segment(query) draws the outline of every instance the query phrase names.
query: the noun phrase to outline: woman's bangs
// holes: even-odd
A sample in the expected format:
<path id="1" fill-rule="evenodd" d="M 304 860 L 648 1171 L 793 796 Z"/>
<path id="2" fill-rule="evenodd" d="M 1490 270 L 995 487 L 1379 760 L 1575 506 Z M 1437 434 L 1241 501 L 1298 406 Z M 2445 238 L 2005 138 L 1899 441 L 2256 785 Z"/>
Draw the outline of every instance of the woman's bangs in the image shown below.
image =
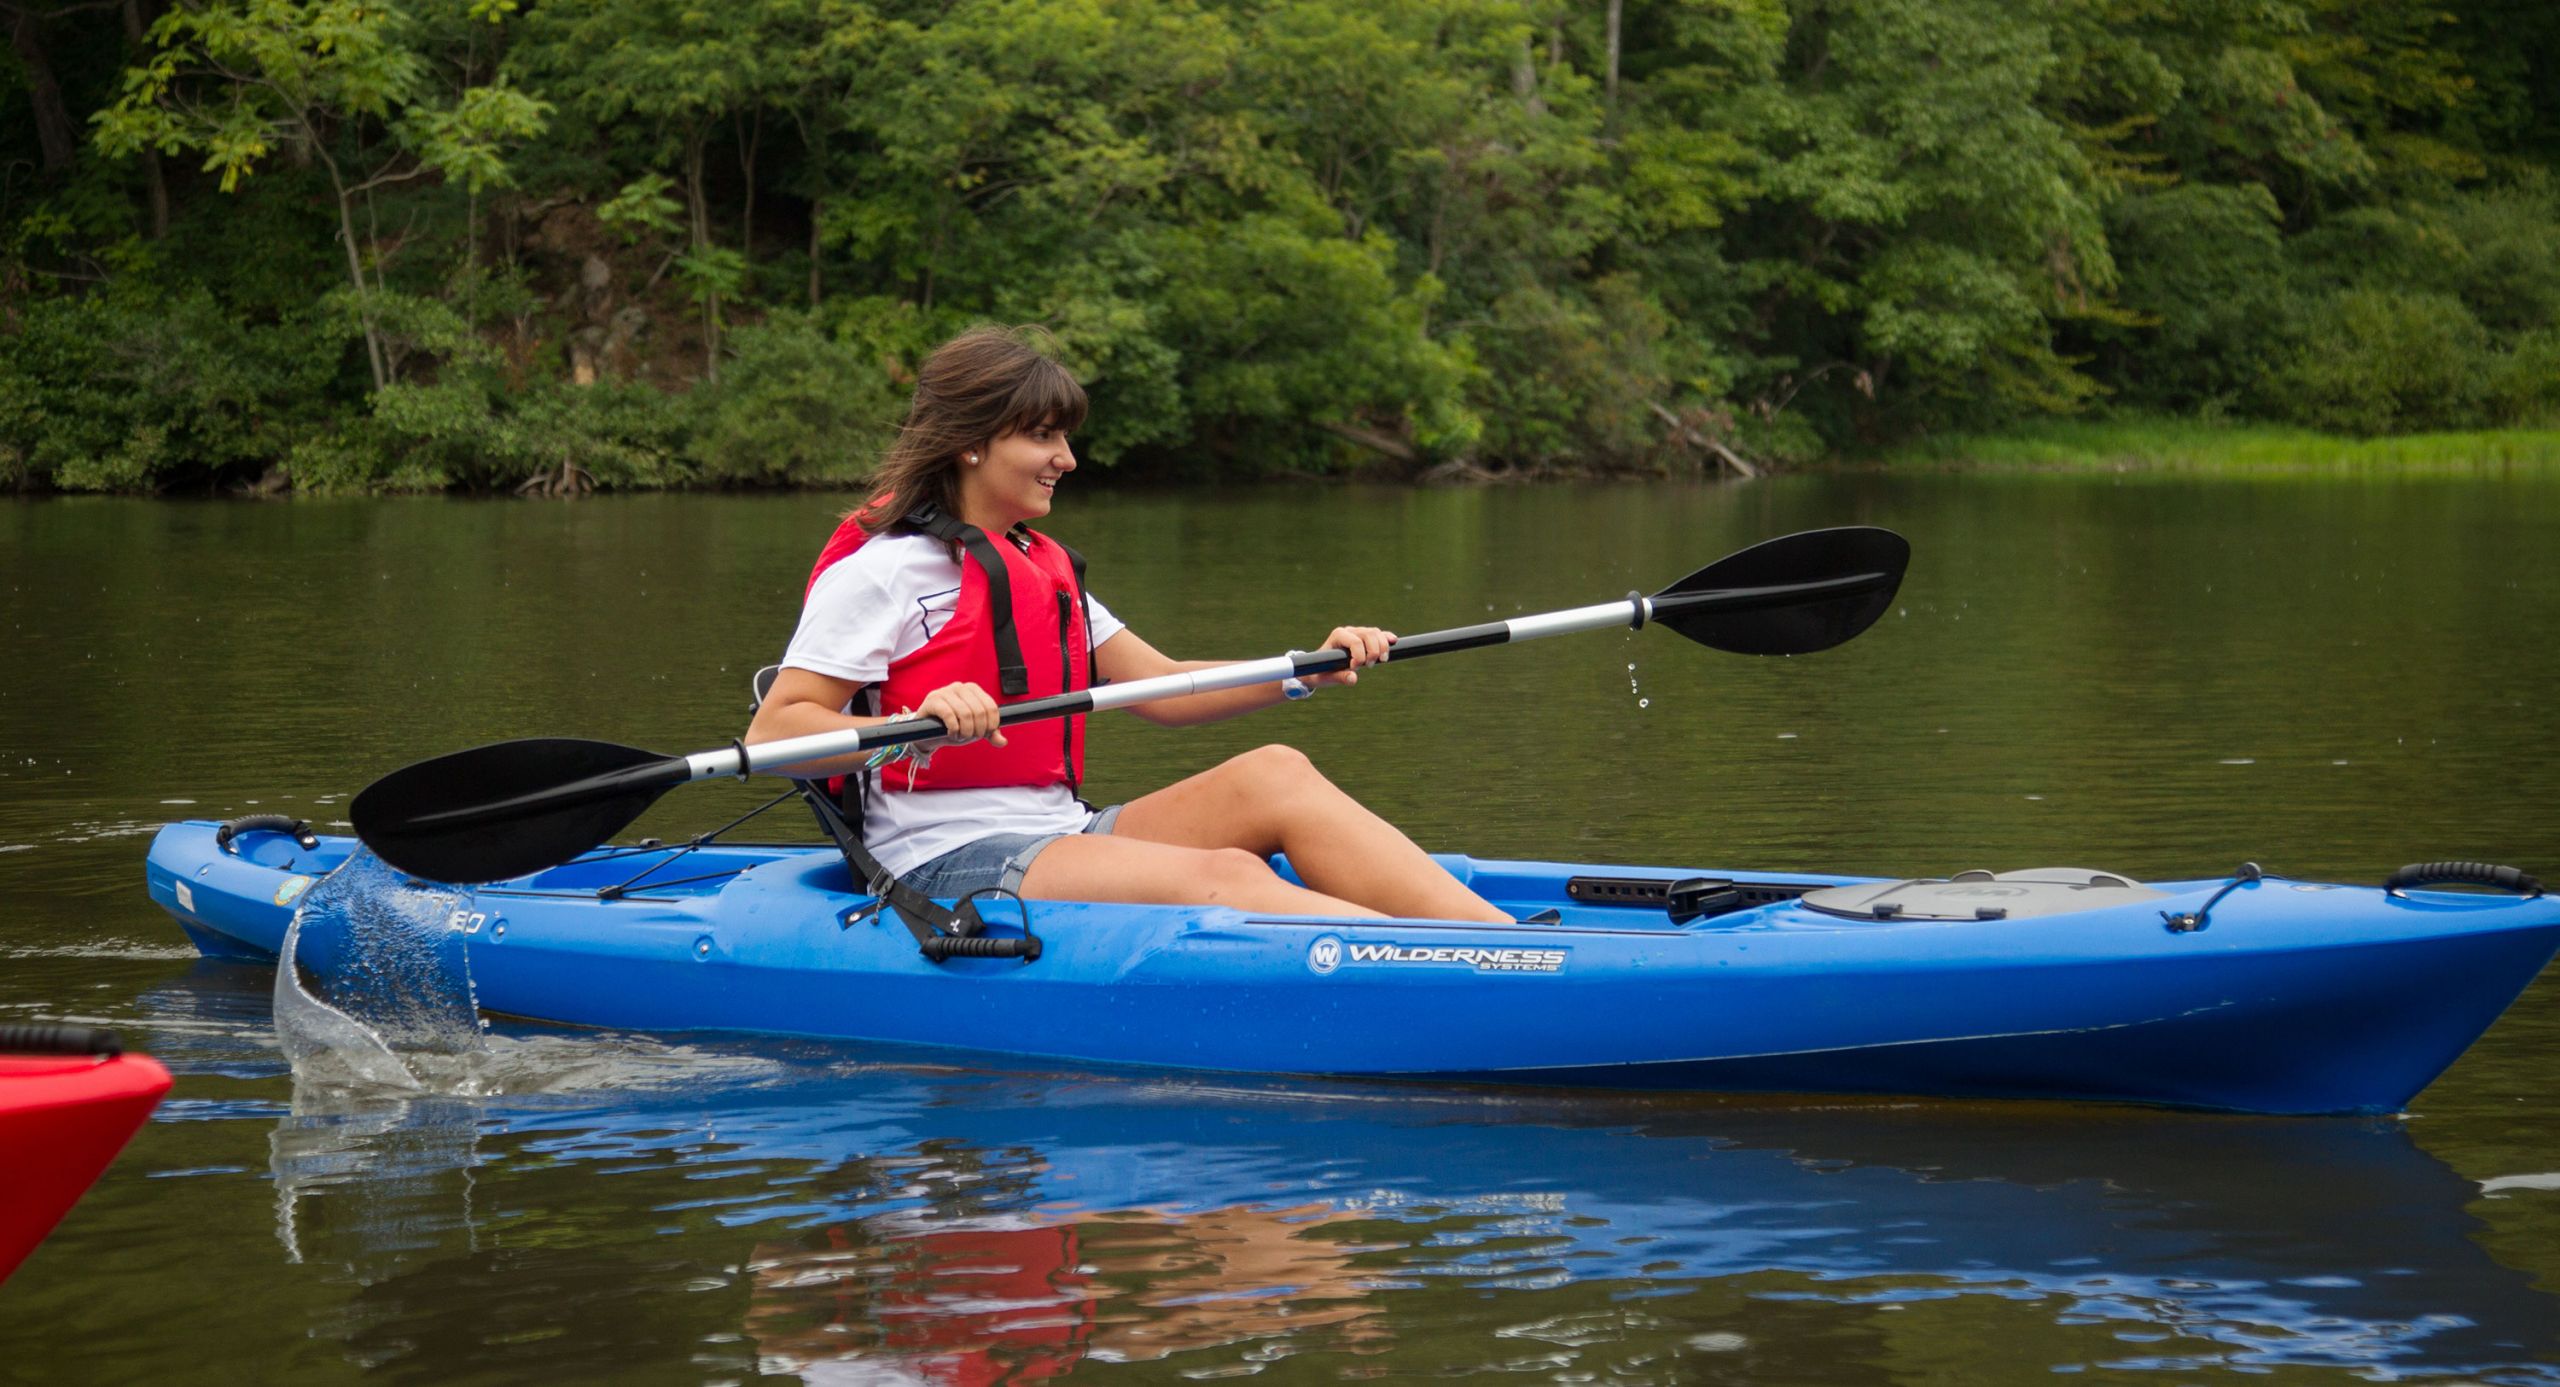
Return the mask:
<path id="1" fill-rule="evenodd" d="M 1071 433 L 1080 428 L 1087 416 L 1088 400 L 1081 386 L 1063 366 L 1043 356 L 1015 388 L 1001 431 L 1007 433 L 1027 432 L 1044 424 Z"/>

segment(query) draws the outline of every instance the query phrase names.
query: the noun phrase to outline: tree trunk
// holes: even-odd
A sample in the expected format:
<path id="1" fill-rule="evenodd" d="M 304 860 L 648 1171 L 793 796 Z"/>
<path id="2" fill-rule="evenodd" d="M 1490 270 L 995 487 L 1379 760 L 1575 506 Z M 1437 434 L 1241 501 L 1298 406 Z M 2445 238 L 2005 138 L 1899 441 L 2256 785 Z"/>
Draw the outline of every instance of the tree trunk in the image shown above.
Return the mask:
<path id="1" fill-rule="evenodd" d="M 808 249 L 809 264 L 807 285 L 809 307 L 814 310 L 821 305 L 821 253 L 822 249 L 823 199 L 812 199 L 809 212 L 810 222 Z"/>
<path id="2" fill-rule="evenodd" d="M 1324 432 L 1402 463 L 1411 464 L 1420 460 L 1420 454 L 1412 445 L 1399 438 L 1371 429 L 1336 421 L 1312 420 L 1313 426 Z"/>
<path id="3" fill-rule="evenodd" d="M 1648 408 L 1670 428 L 1674 439 L 1697 448 L 1722 462 L 1741 478 L 1754 479 L 1760 475 L 1759 470 L 1722 441 L 1708 437 L 1696 427 L 1656 402 L 1648 401 Z"/>
<path id="4" fill-rule="evenodd" d="M 317 133 L 305 123 L 303 132 L 312 139 L 315 152 L 328 172 L 336 197 L 341 227 L 341 237 L 351 284 L 356 291 L 359 319 L 367 347 L 374 389 L 378 392 L 388 387 L 389 379 L 384 346 L 375 319 L 372 293 L 362 268 L 362 258 L 359 253 L 352 205 L 354 196 L 347 188 L 338 166 L 317 143 Z"/>
<path id="5" fill-rule="evenodd" d="M 38 17 L 32 10 L 9 5 L 11 44 L 24 70 L 44 172 L 55 175 L 70 168 L 76 156 L 76 129 L 66 107 L 44 44 Z"/>
<path id="6" fill-rule="evenodd" d="M 1607 0 L 1605 28 L 1605 58 L 1604 99 L 1613 110 L 1616 102 L 1620 70 L 1623 0 Z"/>
<path id="7" fill-rule="evenodd" d="M 1528 109 L 1535 113 L 1543 109 L 1543 103 L 1538 94 L 1533 42 L 1529 34 L 1523 32 L 1513 66 L 1512 85 L 1514 96 Z"/>
<path id="8" fill-rule="evenodd" d="M 805 91 L 787 109 L 800 136 L 811 181 L 817 190 L 809 193 L 807 214 L 809 220 L 807 294 L 809 307 L 813 310 L 820 306 L 822 289 L 822 255 L 827 161 L 824 137 L 830 124 L 822 113 L 812 120 L 809 107 L 815 103 L 814 93 Z"/>
<path id="9" fill-rule="evenodd" d="M 373 313 L 372 294 L 361 265 L 350 195 L 341 188 L 338 194 L 342 241 L 351 284 L 357 290 L 359 317 L 367 348 L 374 389 L 378 392 L 387 387 L 389 380 L 384 351 Z"/>
<path id="10" fill-rule="evenodd" d="M 706 193 L 704 185 L 706 138 L 698 128 L 688 138 L 686 149 L 686 180 L 693 248 L 697 255 L 711 247 Z M 705 341 L 704 377 L 707 382 L 717 383 L 719 352 L 719 299 L 715 290 L 704 293 L 704 319 Z"/>
<path id="11" fill-rule="evenodd" d="M 751 260 L 753 253 L 753 221 L 755 209 L 756 185 L 755 174 L 761 134 L 761 106 L 748 117 L 739 121 L 739 142 L 742 177 L 742 216 L 741 249 Z"/>
<path id="12" fill-rule="evenodd" d="M 159 156 L 155 150 L 145 147 L 138 156 L 143 170 L 150 217 L 151 240 L 165 239 L 169 230 L 170 206 L 167 185 Z M 122 15 L 128 46 L 128 66 L 139 65 L 146 57 L 147 25 L 140 0 L 123 0 Z"/>
<path id="13" fill-rule="evenodd" d="M 949 216 L 949 200 L 947 196 L 942 199 L 945 215 L 936 217 L 925 246 L 923 260 L 919 276 L 919 304 L 924 313 L 930 315 L 934 302 L 936 262 Z"/>

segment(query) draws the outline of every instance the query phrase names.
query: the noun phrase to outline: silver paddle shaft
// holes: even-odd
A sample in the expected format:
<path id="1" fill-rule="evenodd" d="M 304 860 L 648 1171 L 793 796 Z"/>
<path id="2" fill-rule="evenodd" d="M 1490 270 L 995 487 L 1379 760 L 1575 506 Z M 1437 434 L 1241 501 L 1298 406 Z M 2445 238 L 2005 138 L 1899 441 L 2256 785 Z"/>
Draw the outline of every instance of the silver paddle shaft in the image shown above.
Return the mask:
<path id="1" fill-rule="evenodd" d="M 1128 707 L 1149 702 L 1269 683 L 1346 668 L 1349 652 L 1331 648 L 1208 667 L 1007 704 L 999 715 L 1000 726 Z M 797 767 L 947 735 L 947 727 L 936 717 L 918 717 L 868 726 L 696 753 L 685 758 L 693 780 L 758 773 L 781 773 Z M 1385 658 L 1390 661 L 1618 626 L 1641 627 L 1651 614 L 1654 599 L 1634 595 L 1616 601 L 1401 638 Z"/>

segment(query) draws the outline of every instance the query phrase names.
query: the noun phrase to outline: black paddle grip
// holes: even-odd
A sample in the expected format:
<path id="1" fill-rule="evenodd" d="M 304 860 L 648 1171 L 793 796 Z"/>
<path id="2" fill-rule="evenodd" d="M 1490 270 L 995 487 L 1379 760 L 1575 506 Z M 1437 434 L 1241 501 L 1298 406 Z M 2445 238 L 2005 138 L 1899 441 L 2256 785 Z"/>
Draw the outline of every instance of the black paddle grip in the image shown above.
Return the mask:
<path id="1" fill-rule="evenodd" d="M 283 814 L 261 813 L 234 818 L 220 824 L 215 831 L 215 841 L 218 848 L 237 853 L 231 846 L 233 839 L 240 834 L 255 831 L 273 832 L 291 836 L 304 850 L 315 850 L 320 844 L 307 821 Z"/>
<path id="2" fill-rule="evenodd" d="M 1029 961 L 1039 959 L 1041 952 L 1041 941 L 1035 937 L 960 937 L 947 935 L 934 937 L 921 942 L 920 949 L 925 957 L 937 962 L 951 958 L 1019 958 Z"/>
<path id="3" fill-rule="evenodd" d="M 97 1027 L 57 1023 L 15 1023 L 0 1026 L 0 1053 L 21 1054 L 116 1057 L 125 1053 L 120 1038 L 112 1031 Z"/>
<path id="4" fill-rule="evenodd" d="M 2435 884 L 2463 884 L 2484 886 L 2515 892 L 2529 897 L 2542 895 L 2543 889 L 2538 879 L 2514 867 L 2474 861 L 2437 861 L 2409 864 L 2391 873 L 2382 885 L 2382 890 L 2392 893 Z"/>

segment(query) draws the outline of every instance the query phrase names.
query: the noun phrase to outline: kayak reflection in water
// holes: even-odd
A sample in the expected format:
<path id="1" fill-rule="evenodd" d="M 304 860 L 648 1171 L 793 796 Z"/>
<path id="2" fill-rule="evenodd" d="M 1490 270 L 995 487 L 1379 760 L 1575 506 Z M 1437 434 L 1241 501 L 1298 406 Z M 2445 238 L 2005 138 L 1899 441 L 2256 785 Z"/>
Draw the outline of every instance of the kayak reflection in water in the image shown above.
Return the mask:
<path id="1" fill-rule="evenodd" d="M 948 900 L 995 888 L 1027 898 L 1210 905 L 1318 916 L 1395 916 L 1504 922 L 1510 918 L 1441 869 L 1397 828 L 1352 799 L 1292 747 L 1268 744 L 1170 786 L 1099 811 L 1082 800 L 1083 717 L 999 730 L 1000 703 L 1225 664 L 1174 659 L 1156 650 L 1083 589 L 1080 558 L 1028 525 L 1051 512 L 1057 487 L 1079 466 L 1070 439 L 1088 411 L 1083 389 L 1022 332 L 981 326 L 939 347 L 921 367 L 908 416 L 877 471 L 872 496 L 846 518 L 820 557 L 782 667 L 743 740 L 751 744 L 860 727 L 918 714 L 940 718 L 953 735 L 918 756 L 815 762 L 795 775 L 845 777 L 864 845 L 887 874 L 924 895 Z M 1222 720 L 1358 681 L 1357 670 L 1381 660 L 1397 637 L 1374 626 L 1337 626 L 1320 646 L 1347 651 L 1351 668 L 1286 682 L 1187 695 L 1136 706 L 1138 715 L 1168 727 Z M 1304 887 L 1283 879 L 1266 860 L 1284 852 Z"/>
<path id="2" fill-rule="evenodd" d="M 1732 1379 L 1701 1364 L 1748 1348 L 1752 1381 L 1831 1381 L 1871 1357 L 1886 1377 L 1926 1376 L 1960 1342 L 1974 1380 L 2168 1371 L 2175 1377 L 2313 1369 L 2555 1383 L 2552 1299 L 2480 1247 L 2474 1185 L 2416 1147 L 2395 1124 L 2269 1122 L 2057 1107 L 2023 1112 L 1904 1105 L 1704 1106 L 1670 1103 L 1379 1101 L 1378 1091 L 998 1079 L 870 1073 L 718 1125 L 757 1136 L 729 1160 L 800 1177 L 767 1213 L 809 1226 L 760 1233 L 744 1262 L 752 1297 L 739 1326 L 762 1372 L 817 1381 L 960 1383 L 1050 1380 L 1096 1364 L 1177 1361 L 1202 1378 L 1299 1355 L 1354 1355 L 1383 1378 L 1468 1375 L 1467 1353 L 1545 1380 L 1566 1370 L 1653 1363 L 1655 1380 Z M 590 1159 L 632 1162 L 635 1148 L 590 1139 Z"/>
<path id="3" fill-rule="evenodd" d="M 760 1371 L 822 1380 L 827 1365 L 897 1363 L 902 1370 L 872 1379 L 942 1383 L 1021 1382 L 1065 1376 L 1081 1362 L 1134 1363 L 1300 1335 L 1321 1334 L 1329 1351 L 1383 1351 L 1390 1337 L 1378 1308 L 1364 1302 L 1378 1277 L 1354 1265 L 1358 1244 L 1323 1229 L 1363 1217 L 1324 1204 L 1288 1210 L 1242 1205 L 1197 1212 L 1131 1211 L 1103 1219 L 987 1214 L 949 1225 L 924 1217 L 834 1225 L 756 1247 L 749 1264 L 755 1294 L 743 1327 L 756 1344 Z"/>

